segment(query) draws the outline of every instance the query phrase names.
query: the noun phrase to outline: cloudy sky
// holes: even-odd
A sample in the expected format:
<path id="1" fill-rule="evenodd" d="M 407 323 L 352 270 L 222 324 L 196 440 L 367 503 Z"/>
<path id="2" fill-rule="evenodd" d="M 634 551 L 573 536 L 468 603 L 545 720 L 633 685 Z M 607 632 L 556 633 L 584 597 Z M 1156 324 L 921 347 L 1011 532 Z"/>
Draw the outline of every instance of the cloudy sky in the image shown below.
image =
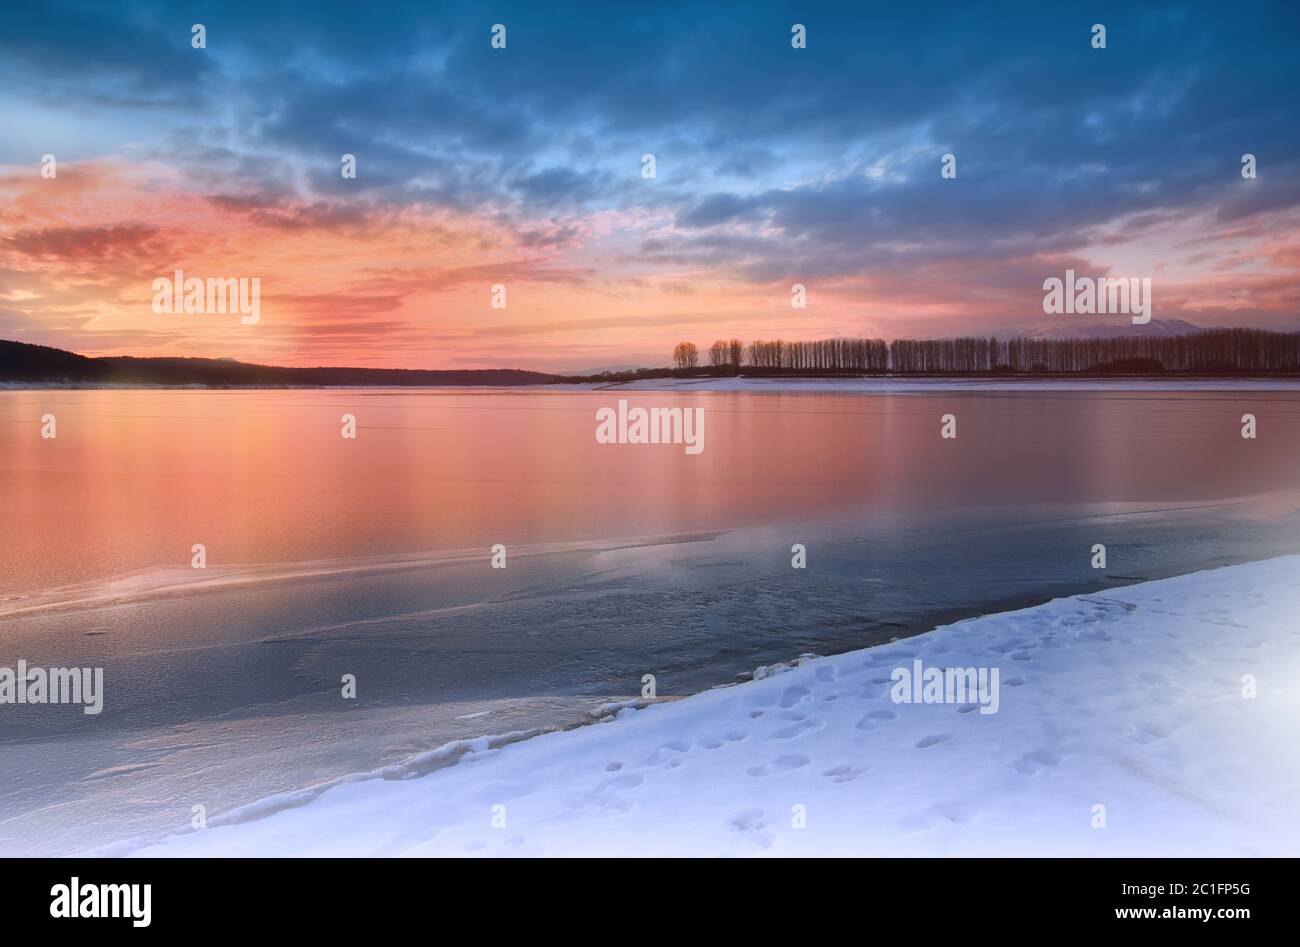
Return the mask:
<path id="1" fill-rule="evenodd" d="M 0 336 L 98 354 L 226 356 L 278 364 L 576 369 L 665 364 L 676 340 L 827 336 L 929 337 L 1105 318 L 1042 314 L 1043 279 L 1064 272 L 1152 277 L 1156 319 L 1185 319 L 1199 325 L 1300 329 L 1300 8 L 1293 4 L 946 4 L 453 2 L 313 4 L 118 2 L 3 4 L 0 25 Z M 263 315 L 256 326 L 221 315 L 160 316 L 151 310 L 152 281 L 181 267 L 187 275 L 261 278 Z M 807 286 L 808 309 L 791 308 L 791 284 Z M 1242 180 L 1242 154 L 1256 155 L 1258 179 Z M 356 180 L 340 176 L 342 154 L 357 156 Z M 490 307 L 494 283 L 507 286 L 506 309 Z M 943 154 L 956 155 L 957 178 L 940 177 Z M 806 25 L 807 49 L 791 48 L 794 23 Z M 1106 49 L 1091 48 L 1093 23 L 1106 25 Z M 206 26 L 206 50 L 191 47 L 192 24 Z M 55 155 L 57 177 L 41 177 L 42 155 Z M 491 48 L 495 23 L 506 25 L 506 48 Z M 656 177 L 642 177 L 644 153 L 655 155 Z"/>

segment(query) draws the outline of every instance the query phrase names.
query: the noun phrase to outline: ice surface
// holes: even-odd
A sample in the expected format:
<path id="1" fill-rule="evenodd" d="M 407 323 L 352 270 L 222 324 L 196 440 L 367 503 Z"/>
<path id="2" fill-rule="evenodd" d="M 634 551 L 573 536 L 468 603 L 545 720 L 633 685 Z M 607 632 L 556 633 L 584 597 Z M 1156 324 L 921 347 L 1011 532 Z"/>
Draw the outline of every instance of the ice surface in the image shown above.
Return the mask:
<path id="1" fill-rule="evenodd" d="M 750 682 L 636 710 L 625 706 L 611 721 L 515 742 L 489 740 L 455 748 L 457 761 L 412 778 L 346 780 L 289 809 L 281 801 L 244 810 L 237 821 L 174 837 L 141 853 L 155 855 L 598 855 L 1295 855 L 1300 847 L 1300 755 L 1295 747 L 1300 708 L 1300 556 L 1288 556 L 1061 599 L 1040 606 L 957 622 L 905 640 L 769 670 Z M 996 714 L 945 703 L 895 703 L 890 673 L 918 659 L 927 666 L 999 668 L 1000 700 Z M 1252 677 L 1256 696 L 1243 696 Z"/>

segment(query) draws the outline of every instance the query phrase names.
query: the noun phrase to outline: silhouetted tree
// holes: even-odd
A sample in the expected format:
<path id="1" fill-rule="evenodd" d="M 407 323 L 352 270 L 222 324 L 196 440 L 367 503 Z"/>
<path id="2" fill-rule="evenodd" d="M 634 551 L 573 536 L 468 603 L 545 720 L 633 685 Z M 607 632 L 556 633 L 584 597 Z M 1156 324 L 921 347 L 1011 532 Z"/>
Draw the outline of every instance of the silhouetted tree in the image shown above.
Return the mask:
<path id="1" fill-rule="evenodd" d="M 1300 372 L 1300 333 L 1283 333 L 1254 329 L 1225 329 L 1180 336 L 1129 335 L 1095 339 L 997 339 L 989 336 L 934 340 L 897 339 L 887 344 L 879 339 L 831 339 L 807 341 L 757 340 L 745 347 L 736 339 L 728 343 L 732 365 L 739 367 L 742 350 L 750 368 L 764 371 L 945 374 L 1003 373 L 1051 373 L 1129 371 L 1165 371 L 1250 374 L 1277 372 Z"/>

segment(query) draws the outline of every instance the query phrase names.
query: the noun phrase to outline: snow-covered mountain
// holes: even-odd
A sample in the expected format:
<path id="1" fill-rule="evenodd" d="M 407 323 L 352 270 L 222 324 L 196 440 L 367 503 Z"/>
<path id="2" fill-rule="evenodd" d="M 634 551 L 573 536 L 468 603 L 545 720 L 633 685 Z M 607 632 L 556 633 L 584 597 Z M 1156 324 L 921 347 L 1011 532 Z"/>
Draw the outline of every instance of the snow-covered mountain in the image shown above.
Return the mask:
<path id="1" fill-rule="evenodd" d="M 1177 336 L 1206 331 L 1206 327 L 1201 327 L 1180 319 L 1152 320 L 1144 325 L 1135 325 L 1128 321 L 1115 320 L 1108 322 L 1078 323 L 1062 322 L 1046 326 L 996 329 L 984 334 L 993 336 L 1003 340 L 1015 338 L 1044 339 L 1086 339 L 1136 335 L 1155 336 Z"/>

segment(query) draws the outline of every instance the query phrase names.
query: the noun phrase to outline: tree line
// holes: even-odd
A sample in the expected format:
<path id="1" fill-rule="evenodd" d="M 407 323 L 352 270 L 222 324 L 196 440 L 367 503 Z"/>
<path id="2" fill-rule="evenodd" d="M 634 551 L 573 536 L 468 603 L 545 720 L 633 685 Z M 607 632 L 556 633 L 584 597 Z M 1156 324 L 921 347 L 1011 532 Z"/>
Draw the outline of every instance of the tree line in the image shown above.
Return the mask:
<path id="1" fill-rule="evenodd" d="M 1180 371 L 1261 373 L 1274 372 L 1300 372 L 1300 334 L 1254 329 L 1222 329 L 1177 336 L 1135 335 L 1093 339 L 1037 339 L 976 337 L 930 340 L 839 338 L 812 341 L 758 340 L 747 345 L 736 339 L 714 341 L 707 352 L 710 368 L 783 372 L 964 374 L 969 373 L 1057 373 L 1105 371 Z M 676 369 L 690 369 L 699 366 L 699 353 L 694 343 L 680 342 L 672 353 Z"/>

